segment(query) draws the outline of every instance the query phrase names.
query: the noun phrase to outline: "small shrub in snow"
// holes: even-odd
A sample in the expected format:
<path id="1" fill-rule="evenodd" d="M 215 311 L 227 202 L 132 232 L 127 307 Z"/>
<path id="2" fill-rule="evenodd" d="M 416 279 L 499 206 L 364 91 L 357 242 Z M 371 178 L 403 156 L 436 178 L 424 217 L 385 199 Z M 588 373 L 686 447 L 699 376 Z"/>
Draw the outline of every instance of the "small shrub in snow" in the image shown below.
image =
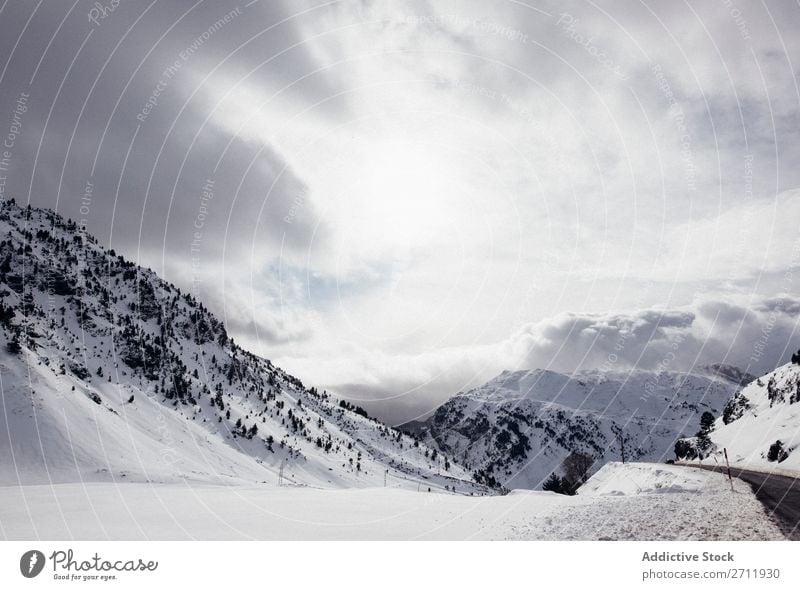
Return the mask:
<path id="1" fill-rule="evenodd" d="M 674 451 L 677 459 L 680 460 L 684 459 L 691 460 L 698 458 L 699 454 L 694 439 L 686 438 L 684 439 L 679 439 L 675 444 Z"/>
<path id="2" fill-rule="evenodd" d="M 768 461 L 775 462 L 781 462 L 788 458 L 789 454 L 785 449 L 781 440 L 776 440 L 770 447 L 768 451 L 767 457 Z"/>
<path id="3" fill-rule="evenodd" d="M 785 399 L 785 392 L 779 387 L 777 385 L 775 376 L 773 374 L 770 378 L 767 384 L 767 393 L 770 403 L 771 408 L 775 402 L 783 402 Z"/>
<path id="4" fill-rule="evenodd" d="M 724 424 L 728 424 L 742 417 L 744 413 L 750 406 L 749 399 L 740 392 L 738 392 L 731 398 L 728 401 L 723 409 L 722 419 Z"/>

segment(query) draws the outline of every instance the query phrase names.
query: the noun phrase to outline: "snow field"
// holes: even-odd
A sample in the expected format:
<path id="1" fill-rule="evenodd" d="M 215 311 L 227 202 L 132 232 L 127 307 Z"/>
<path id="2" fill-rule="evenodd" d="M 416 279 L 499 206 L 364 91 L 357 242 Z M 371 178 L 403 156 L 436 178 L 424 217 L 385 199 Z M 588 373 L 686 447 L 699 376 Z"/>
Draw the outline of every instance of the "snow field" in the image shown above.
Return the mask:
<path id="1" fill-rule="evenodd" d="M 571 497 L 547 492 L 515 491 L 505 496 L 473 497 L 443 493 L 385 488 L 342 490 L 261 486 L 221 486 L 186 484 L 103 483 L 44 485 L 0 488 L 0 535 L 6 539 L 87 540 L 91 539 L 132 540 L 614 540 L 776 540 L 784 538 L 745 483 L 736 481 L 734 492 L 721 474 L 655 464 L 611 464 L 596 474 L 579 495 Z"/>

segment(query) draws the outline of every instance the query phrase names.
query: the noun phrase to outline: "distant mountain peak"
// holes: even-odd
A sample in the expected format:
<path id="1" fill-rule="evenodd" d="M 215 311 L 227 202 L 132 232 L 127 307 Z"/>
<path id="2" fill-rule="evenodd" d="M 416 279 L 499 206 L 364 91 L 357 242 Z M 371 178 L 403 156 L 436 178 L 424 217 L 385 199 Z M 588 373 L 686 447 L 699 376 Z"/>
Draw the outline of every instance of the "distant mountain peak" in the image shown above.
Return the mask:
<path id="1" fill-rule="evenodd" d="M 736 385 L 744 387 L 756 379 L 756 376 L 744 371 L 733 365 L 720 363 L 703 366 L 703 369 L 706 373 L 715 377 L 726 380 Z"/>
<path id="2" fill-rule="evenodd" d="M 695 375 L 679 372 L 634 370 L 610 372 L 590 370 L 567 375 L 549 370 L 502 372 L 482 386 L 458 394 L 437 409 L 429 419 L 413 427 L 429 443 L 454 456 L 469 468 L 478 471 L 484 481 L 497 482 L 509 488 L 537 488 L 553 472 L 559 469 L 561 461 L 573 451 L 591 455 L 598 467 L 608 461 L 620 459 L 619 436 L 624 436 L 628 460 L 664 460 L 671 457 L 675 441 L 698 428 L 700 416 L 707 411 L 719 416 L 725 402 L 737 388 L 732 383 L 706 375 Z"/>

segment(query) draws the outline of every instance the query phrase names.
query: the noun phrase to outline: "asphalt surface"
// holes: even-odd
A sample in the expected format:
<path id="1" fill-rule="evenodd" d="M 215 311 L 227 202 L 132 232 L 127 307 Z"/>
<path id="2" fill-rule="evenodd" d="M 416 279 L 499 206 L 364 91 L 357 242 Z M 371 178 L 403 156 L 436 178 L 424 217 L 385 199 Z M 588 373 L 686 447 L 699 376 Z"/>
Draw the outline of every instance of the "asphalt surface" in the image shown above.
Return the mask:
<path id="1" fill-rule="evenodd" d="M 789 540 L 800 540 L 800 479 L 792 477 L 751 471 L 730 467 L 731 475 L 740 479 L 750 484 L 756 496 L 762 503 L 767 511 L 778 524 Z M 718 466 L 693 465 L 693 467 L 725 473 L 725 468 Z"/>

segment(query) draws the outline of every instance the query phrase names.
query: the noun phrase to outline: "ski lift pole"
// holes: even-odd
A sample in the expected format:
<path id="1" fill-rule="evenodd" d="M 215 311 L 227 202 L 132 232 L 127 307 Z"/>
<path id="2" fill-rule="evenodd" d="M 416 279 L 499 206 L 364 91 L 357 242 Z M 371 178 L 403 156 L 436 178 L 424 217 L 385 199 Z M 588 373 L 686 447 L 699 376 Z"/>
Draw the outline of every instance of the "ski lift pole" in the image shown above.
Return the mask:
<path id="1" fill-rule="evenodd" d="M 284 468 L 288 458 L 284 458 L 281 463 L 280 466 L 279 472 L 278 483 L 279 487 L 283 486 L 285 476 L 284 473 Z"/>
<path id="2" fill-rule="evenodd" d="M 726 463 L 727 474 L 729 479 L 729 482 L 731 487 L 731 491 L 734 491 L 731 474 L 727 451 L 727 449 L 723 447 L 725 461 Z"/>

